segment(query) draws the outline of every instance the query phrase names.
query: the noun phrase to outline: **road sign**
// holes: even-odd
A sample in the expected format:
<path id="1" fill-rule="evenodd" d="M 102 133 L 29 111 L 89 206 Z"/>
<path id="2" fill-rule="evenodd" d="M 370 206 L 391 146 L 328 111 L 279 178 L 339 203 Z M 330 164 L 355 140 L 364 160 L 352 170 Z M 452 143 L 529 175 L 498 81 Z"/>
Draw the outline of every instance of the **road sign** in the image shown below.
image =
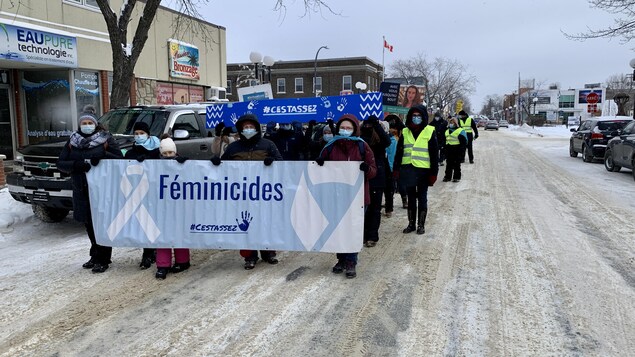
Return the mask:
<path id="1" fill-rule="evenodd" d="M 592 92 L 588 94 L 587 93 L 586 99 L 587 103 L 591 104 L 595 104 L 599 102 L 599 95 L 596 93 Z"/>

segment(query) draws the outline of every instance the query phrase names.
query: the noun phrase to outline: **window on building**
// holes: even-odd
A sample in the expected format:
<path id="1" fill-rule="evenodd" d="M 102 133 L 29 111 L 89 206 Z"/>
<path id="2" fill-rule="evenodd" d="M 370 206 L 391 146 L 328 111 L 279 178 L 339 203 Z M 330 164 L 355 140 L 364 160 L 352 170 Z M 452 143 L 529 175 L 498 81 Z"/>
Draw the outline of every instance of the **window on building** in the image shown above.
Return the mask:
<path id="1" fill-rule="evenodd" d="M 227 80 L 226 87 L 226 94 L 232 94 L 232 80 Z"/>
<path id="2" fill-rule="evenodd" d="M 343 79 L 342 90 L 345 91 L 351 91 L 352 89 L 352 76 L 348 75 L 346 75 L 342 77 Z"/>
<path id="3" fill-rule="evenodd" d="M 371 76 L 368 76 L 367 83 L 367 91 L 369 91 L 369 92 L 373 90 L 373 84 Z"/>
<path id="4" fill-rule="evenodd" d="M 64 0 L 65 2 L 72 3 L 80 5 L 85 6 L 92 8 L 99 9 L 99 7 L 97 3 L 97 0 Z"/>
<path id="5" fill-rule="evenodd" d="M 277 93 L 283 94 L 286 93 L 286 82 L 285 78 L 278 78 L 277 81 Z"/>
<path id="6" fill-rule="evenodd" d="M 315 91 L 316 93 L 319 92 L 321 93 L 323 91 L 322 86 L 322 77 L 316 77 L 315 80 Z"/>
<path id="7" fill-rule="evenodd" d="M 100 106 L 99 74 L 98 72 L 75 70 L 74 73 L 75 95 L 76 99 L 76 112 L 81 113 L 87 106 L 91 106 L 95 109 L 97 117 L 99 117 L 101 113 Z"/>
<path id="8" fill-rule="evenodd" d="M 303 85 L 303 78 L 295 78 L 295 93 L 302 93 L 304 92 Z"/>
<path id="9" fill-rule="evenodd" d="M 574 108 L 575 95 L 560 95 L 559 102 L 559 108 Z"/>

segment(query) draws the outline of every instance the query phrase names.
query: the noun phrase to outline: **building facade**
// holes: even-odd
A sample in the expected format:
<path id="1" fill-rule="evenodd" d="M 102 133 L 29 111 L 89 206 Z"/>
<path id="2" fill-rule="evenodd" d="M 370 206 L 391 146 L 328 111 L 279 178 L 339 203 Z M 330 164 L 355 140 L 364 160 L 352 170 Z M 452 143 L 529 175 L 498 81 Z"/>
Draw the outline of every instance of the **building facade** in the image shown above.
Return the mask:
<path id="1" fill-rule="evenodd" d="M 366 91 L 379 91 L 383 67 L 366 57 L 353 57 L 346 58 L 288 61 L 279 61 L 268 67 L 261 64 L 255 65 L 251 63 L 236 63 L 227 65 L 227 98 L 231 101 L 238 101 L 237 88 L 266 83 L 271 83 L 273 98 L 294 98 L 324 96 L 334 96 L 357 93 L 356 82 L 366 83 Z M 314 74 L 316 79 L 314 89 L 313 82 Z"/>
<path id="2" fill-rule="evenodd" d="M 15 6 L 10 2 L 0 2 L 0 38 L 4 39 L 0 45 L 0 153 L 12 159 L 18 147 L 49 140 L 63 140 L 77 129 L 77 115 L 87 104 L 94 105 L 99 116 L 109 109 L 109 91 L 112 86 L 112 53 L 105 21 L 94 0 L 21 0 L 20 6 Z M 225 86 L 226 76 L 225 28 L 198 20 L 190 19 L 205 27 L 214 40 L 205 42 L 191 31 L 192 26 L 176 35 L 172 25 L 180 14 L 160 6 L 136 66 L 130 102 L 134 104 L 169 104 L 185 101 L 204 101 L 207 88 Z M 144 2 L 137 2 L 128 30 L 130 43 L 137 23 L 143 11 Z M 110 0 L 111 9 L 120 9 L 125 0 Z"/>

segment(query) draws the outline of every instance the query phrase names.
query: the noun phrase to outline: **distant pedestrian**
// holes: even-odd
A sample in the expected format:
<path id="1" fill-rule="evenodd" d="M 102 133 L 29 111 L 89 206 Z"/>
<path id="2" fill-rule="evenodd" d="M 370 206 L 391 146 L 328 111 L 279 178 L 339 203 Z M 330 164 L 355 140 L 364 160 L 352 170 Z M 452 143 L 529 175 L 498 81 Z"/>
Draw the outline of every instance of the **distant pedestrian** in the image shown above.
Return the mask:
<path id="1" fill-rule="evenodd" d="M 63 148 L 56 166 L 63 172 L 70 174 L 73 188 L 73 213 L 74 219 L 84 224 L 91 243 L 90 254 L 90 259 L 81 266 L 87 269 L 92 269 L 92 273 L 101 273 L 106 271 L 111 263 L 112 247 L 97 245 L 91 213 L 89 195 L 89 188 L 86 173 L 102 159 L 118 159 L 123 158 L 119 146 L 112 136 L 98 121 L 92 110 L 79 114 L 79 130 L 73 133 Z"/>
<path id="2" fill-rule="evenodd" d="M 219 165 L 221 160 L 230 160 L 263 161 L 266 166 L 271 165 L 274 160 L 282 161 L 282 157 L 275 144 L 271 141 L 262 137 L 260 124 L 256 116 L 251 114 L 245 114 L 239 118 L 235 125 L 241 139 L 230 144 L 227 148 L 221 159 L 213 158 L 212 161 L 215 165 Z M 253 270 L 259 258 L 257 250 L 241 250 L 240 253 L 245 260 L 244 268 L 247 270 Z M 270 264 L 277 264 L 276 251 L 270 250 L 260 250 L 260 258 Z"/>
<path id="3" fill-rule="evenodd" d="M 477 139 L 479 135 L 476 123 L 465 111 L 461 110 L 458 115 L 459 119 L 458 123 L 465 131 L 467 135 L 468 139 L 467 148 L 467 152 L 470 164 L 474 164 L 473 145 L 473 141 Z M 464 154 L 461 162 L 465 162 L 465 154 Z"/>
<path id="4" fill-rule="evenodd" d="M 212 140 L 211 150 L 214 157 L 221 157 L 229 144 L 236 140 L 230 136 L 231 132 L 231 128 L 227 127 L 222 123 L 221 123 L 215 127 L 215 136 Z"/>
<path id="5" fill-rule="evenodd" d="M 458 126 L 458 121 L 454 118 L 450 118 L 448 128 L 445 132 L 446 142 L 444 149 L 447 160 L 443 181 L 447 182 L 451 180 L 458 183 L 461 179 L 461 161 L 464 156 L 464 152 L 467 145 L 468 139 L 464 129 Z"/>
<path id="6" fill-rule="evenodd" d="M 417 234 L 425 234 L 425 223 L 428 211 L 427 198 L 428 186 L 433 186 L 437 179 L 438 169 L 438 150 L 437 137 L 433 126 L 427 124 L 428 116 L 426 106 L 420 105 L 410 109 L 407 115 L 406 126 L 398 143 L 395 159 L 395 171 L 400 180 L 400 184 L 405 185 L 408 196 L 408 225 L 402 233 L 409 233 L 416 230 Z"/>
<path id="7" fill-rule="evenodd" d="M 430 124 L 435 127 L 435 131 L 437 135 L 437 140 L 439 148 L 439 166 L 443 166 L 443 161 L 445 160 L 444 151 L 443 149 L 446 143 L 445 134 L 448 124 L 448 122 L 442 117 L 441 113 L 437 112 L 433 115 L 433 119 Z"/>
<path id="8" fill-rule="evenodd" d="M 359 121 L 353 114 L 345 114 L 340 118 L 335 127 L 336 136 L 327 144 L 316 161 L 321 167 L 325 161 L 362 161 L 360 168 L 364 173 L 364 201 L 366 207 L 370 204 L 370 200 L 369 180 L 376 176 L 377 169 L 373 152 L 368 144 L 363 141 L 359 136 Z M 336 254 L 338 261 L 331 271 L 337 274 L 344 272 L 347 278 L 355 278 L 358 252 L 345 252 Z"/>
<path id="9" fill-rule="evenodd" d="M 133 125 L 134 142 L 132 148 L 127 151 L 125 155 L 125 159 L 134 159 L 141 163 L 146 159 L 160 159 L 160 141 L 158 137 L 150 135 L 150 128 L 148 124 L 139 120 Z M 139 265 L 141 269 L 148 269 L 156 260 L 156 250 L 152 248 L 144 248 L 141 261 Z"/>

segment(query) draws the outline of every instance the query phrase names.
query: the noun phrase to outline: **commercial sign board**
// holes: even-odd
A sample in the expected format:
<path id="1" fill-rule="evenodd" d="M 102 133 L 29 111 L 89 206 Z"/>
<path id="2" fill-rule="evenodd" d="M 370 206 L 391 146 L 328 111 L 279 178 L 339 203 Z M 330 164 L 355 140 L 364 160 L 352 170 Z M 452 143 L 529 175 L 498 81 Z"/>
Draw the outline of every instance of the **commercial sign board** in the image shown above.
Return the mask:
<path id="1" fill-rule="evenodd" d="M 242 102 L 256 100 L 273 99 L 273 94 L 270 82 L 265 84 L 246 87 L 237 88 L 237 93 L 240 101 Z"/>
<path id="2" fill-rule="evenodd" d="M 383 95 L 383 105 L 388 106 L 397 106 L 400 92 L 400 83 L 382 82 L 380 85 L 380 91 Z"/>
<path id="3" fill-rule="evenodd" d="M 579 90 L 579 94 L 578 96 L 580 105 L 581 104 L 585 104 L 590 103 L 597 98 L 596 102 L 591 104 L 602 103 L 602 90 Z M 587 96 L 591 94 L 591 93 L 595 93 L 591 97 L 591 101 L 587 101 Z"/>
<path id="4" fill-rule="evenodd" d="M 199 65 L 199 49 L 193 45 L 172 39 L 168 41 L 170 77 L 193 80 L 200 80 Z"/>
<path id="5" fill-rule="evenodd" d="M 77 39 L 74 37 L 0 23 L 0 59 L 22 62 L 50 65 L 74 68 L 78 67 L 77 52 Z"/>

